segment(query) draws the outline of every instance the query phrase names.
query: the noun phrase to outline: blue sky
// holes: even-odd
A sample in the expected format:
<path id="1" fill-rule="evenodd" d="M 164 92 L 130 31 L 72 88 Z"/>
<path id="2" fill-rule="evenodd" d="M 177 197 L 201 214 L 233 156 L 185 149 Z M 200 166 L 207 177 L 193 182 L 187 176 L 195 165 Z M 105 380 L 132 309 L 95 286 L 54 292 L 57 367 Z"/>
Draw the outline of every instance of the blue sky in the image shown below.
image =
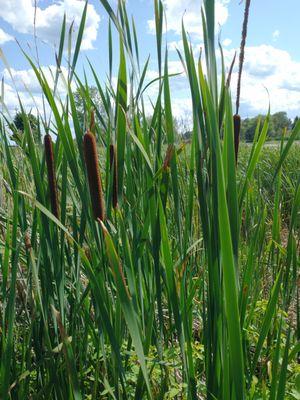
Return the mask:
<path id="1" fill-rule="evenodd" d="M 286 110 L 291 118 L 300 114 L 300 50 L 297 31 L 300 8 L 300 0 L 252 0 L 241 98 L 241 113 L 244 117 L 266 112 L 270 94 L 271 112 Z M 15 91 L 17 89 L 26 107 L 30 109 L 41 105 L 41 94 L 33 73 L 15 41 L 16 38 L 26 52 L 35 55 L 33 32 L 34 0 L 0 0 L 0 46 L 9 65 L 13 76 L 12 80 L 3 61 L 0 61 L 0 71 L 5 83 L 5 102 L 12 115 L 17 107 L 17 99 Z M 58 44 L 61 21 L 65 11 L 69 25 L 74 20 L 75 31 L 78 26 L 84 4 L 84 0 L 41 0 L 37 2 L 36 17 L 36 27 L 40 64 L 46 72 L 49 66 L 55 65 L 55 48 Z M 197 55 L 202 43 L 202 33 L 200 13 L 201 0 L 164 0 L 167 20 L 167 27 L 164 38 L 168 42 L 171 72 L 183 72 L 175 48 L 181 48 L 180 24 L 183 16 Z M 87 66 L 86 57 L 90 60 L 101 78 L 104 79 L 108 71 L 107 51 L 108 45 L 107 40 L 108 18 L 99 0 L 90 0 L 83 45 L 78 64 L 78 72 L 82 76 L 85 67 L 92 84 L 92 78 Z M 216 0 L 216 12 L 227 66 L 229 66 L 235 51 L 239 48 L 244 7 L 244 3 L 239 0 Z M 147 80 L 157 76 L 155 40 L 153 33 L 153 0 L 127 0 L 128 14 L 134 17 L 139 39 L 142 65 L 150 53 L 151 58 Z M 184 118 L 190 113 L 191 105 L 186 78 L 182 76 L 173 80 L 171 87 L 174 113 L 180 118 Z M 236 70 L 233 75 L 232 84 L 233 99 L 235 96 Z M 114 53 L 118 54 L 118 39 L 114 34 Z M 114 64 L 114 75 L 117 69 L 117 55 Z M 116 7 L 116 0 L 110 0 L 111 6 Z M 149 97 L 154 96 L 154 91 L 149 91 Z M 59 90 L 64 90 L 63 84 Z"/>

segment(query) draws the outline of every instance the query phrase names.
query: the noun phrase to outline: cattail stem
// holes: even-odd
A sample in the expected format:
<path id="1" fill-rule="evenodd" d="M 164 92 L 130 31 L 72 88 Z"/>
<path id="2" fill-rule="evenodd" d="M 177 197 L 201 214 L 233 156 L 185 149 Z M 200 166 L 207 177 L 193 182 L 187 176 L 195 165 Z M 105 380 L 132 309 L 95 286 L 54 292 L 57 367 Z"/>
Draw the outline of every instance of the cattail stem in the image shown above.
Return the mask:
<path id="1" fill-rule="evenodd" d="M 117 171 L 117 165 L 116 150 L 115 145 L 111 144 L 110 147 L 110 170 L 113 175 L 112 195 L 112 200 L 113 208 L 116 209 L 118 205 L 118 190 Z"/>
<path id="2" fill-rule="evenodd" d="M 94 217 L 97 221 L 99 218 L 102 222 L 105 218 L 104 201 L 102 188 L 101 179 L 99 171 L 96 141 L 95 137 L 92 133 L 88 131 L 84 136 L 83 143 L 85 160 L 88 178 L 91 199 Z"/>
<path id="3" fill-rule="evenodd" d="M 237 114 L 236 113 L 233 117 L 234 131 L 234 140 L 235 154 L 235 158 L 236 164 L 238 159 L 238 154 L 240 137 L 241 119 L 239 115 Z"/>
<path id="4" fill-rule="evenodd" d="M 240 101 L 241 83 L 242 72 L 243 68 L 245 49 L 247 34 L 248 23 L 251 0 L 246 0 L 245 7 L 243 24 L 242 31 L 242 37 L 240 47 L 239 63 L 238 78 L 237 86 L 236 105 L 236 114 L 238 114 L 239 110 Z"/>
<path id="5" fill-rule="evenodd" d="M 57 185 L 55 173 L 54 155 L 53 150 L 53 145 L 51 137 L 49 134 L 46 134 L 44 138 L 45 156 L 45 157 L 47 168 L 48 179 L 51 208 L 53 214 L 57 218 L 59 218 L 58 194 L 57 189 Z"/>

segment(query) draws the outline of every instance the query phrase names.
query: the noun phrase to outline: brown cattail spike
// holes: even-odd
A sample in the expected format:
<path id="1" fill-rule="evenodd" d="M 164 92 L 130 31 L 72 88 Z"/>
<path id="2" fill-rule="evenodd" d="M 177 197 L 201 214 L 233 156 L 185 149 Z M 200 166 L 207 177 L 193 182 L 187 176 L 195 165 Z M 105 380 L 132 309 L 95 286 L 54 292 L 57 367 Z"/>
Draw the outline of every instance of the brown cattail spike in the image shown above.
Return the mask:
<path id="1" fill-rule="evenodd" d="M 57 184 L 56 180 L 55 171 L 54 157 L 52 140 L 50 135 L 46 134 L 44 138 L 45 155 L 45 159 L 46 161 L 48 178 L 49 190 L 51 205 L 51 209 L 53 214 L 57 218 L 59 218 L 58 194 L 57 189 Z"/>
<path id="2" fill-rule="evenodd" d="M 239 115 L 235 114 L 233 117 L 234 131 L 234 138 L 235 156 L 235 160 L 237 164 L 238 157 L 239 143 L 240 137 L 241 119 Z"/>
<path id="3" fill-rule="evenodd" d="M 116 209 L 118 205 L 118 191 L 117 172 L 117 162 L 115 145 L 111 144 L 110 147 L 110 169 L 111 173 L 113 173 L 112 195 L 112 200 L 113 208 Z"/>
<path id="4" fill-rule="evenodd" d="M 97 152 L 96 141 L 95 137 L 92 133 L 88 131 L 84 136 L 83 143 L 85 160 L 88 178 L 91 200 L 93 209 L 93 213 L 96 220 L 100 219 L 102 222 L 105 218 L 104 203 L 101 179 L 99 171 Z"/>

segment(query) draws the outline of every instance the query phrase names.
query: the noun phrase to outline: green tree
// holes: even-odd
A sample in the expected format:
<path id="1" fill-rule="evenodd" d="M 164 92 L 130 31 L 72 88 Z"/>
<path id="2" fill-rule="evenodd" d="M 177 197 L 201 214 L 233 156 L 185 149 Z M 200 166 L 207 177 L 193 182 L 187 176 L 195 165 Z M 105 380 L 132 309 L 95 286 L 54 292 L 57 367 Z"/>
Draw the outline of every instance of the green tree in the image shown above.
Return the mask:
<path id="1" fill-rule="evenodd" d="M 99 121 L 99 114 L 101 119 L 104 124 L 107 118 L 101 97 L 96 86 L 88 86 L 88 88 L 84 88 L 78 87 L 74 94 L 74 100 L 80 125 L 82 129 L 86 130 L 89 125 L 90 119 L 90 113 L 93 108 L 96 111 L 95 116 L 96 122 Z"/>
<path id="2" fill-rule="evenodd" d="M 242 119 L 241 130 L 241 137 L 248 142 L 252 142 L 254 138 L 256 128 L 259 121 L 260 120 L 262 125 L 263 124 L 266 117 L 263 115 L 258 115 L 252 118 L 247 118 L 243 120 Z"/>
<path id="3" fill-rule="evenodd" d="M 288 117 L 286 112 L 280 111 L 270 116 L 269 126 L 268 131 L 268 137 L 274 139 L 280 138 L 282 134 L 284 129 L 290 130 L 292 127 L 292 121 Z M 252 142 L 254 138 L 256 128 L 259 120 L 261 121 L 261 126 L 264 122 L 266 117 L 265 115 L 258 115 L 254 117 L 242 120 L 241 131 L 241 137 L 248 142 Z"/>
<path id="4" fill-rule="evenodd" d="M 273 129 L 270 133 L 270 137 L 276 138 L 281 137 L 282 133 L 284 129 L 290 130 L 292 126 L 292 122 L 291 121 L 288 117 L 286 112 L 282 111 L 275 113 L 271 116 L 272 125 L 272 129 Z"/>
<path id="5" fill-rule="evenodd" d="M 19 111 L 15 114 L 13 121 L 14 122 L 10 125 L 10 129 L 11 129 L 13 133 L 12 138 L 16 143 L 20 141 L 24 132 L 24 117 L 23 112 Z M 39 119 L 34 115 L 32 113 L 28 113 L 27 116 L 28 121 L 31 129 L 32 134 L 36 143 L 41 143 L 41 138 L 39 126 Z"/>
<path id="6" fill-rule="evenodd" d="M 291 127 L 293 129 L 296 125 L 299 119 L 299 118 L 297 115 L 294 119 L 294 120 Z"/>

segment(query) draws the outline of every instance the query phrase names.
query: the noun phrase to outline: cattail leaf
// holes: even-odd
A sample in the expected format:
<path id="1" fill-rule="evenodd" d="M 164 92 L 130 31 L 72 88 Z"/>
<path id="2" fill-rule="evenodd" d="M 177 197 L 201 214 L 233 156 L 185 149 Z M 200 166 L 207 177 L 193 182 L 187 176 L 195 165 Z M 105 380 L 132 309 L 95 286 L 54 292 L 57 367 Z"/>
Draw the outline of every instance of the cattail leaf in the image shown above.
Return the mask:
<path id="1" fill-rule="evenodd" d="M 287 336 L 284 353 L 281 367 L 278 385 L 276 400 L 284 400 L 286 397 L 286 392 L 285 390 L 287 381 L 288 363 L 288 356 L 290 341 L 291 332 L 289 328 L 289 330 Z"/>
<path id="2" fill-rule="evenodd" d="M 287 142 L 282 152 L 278 163 L 275 170 L 273 180 L 274 180 L 280 169 L 289 152 L 289 151 L 292 146 L 292 145 L 297 137 L 299 132 L 300 132 L 300 120 L 298 120 L 298 121 L 293 129 Z"/>
<path id="3" fill-rule="evenodd" d="M 262 151 L 267 135 L 269 123 L 270 116 L 270 112 L 268 112 L 268 114 L 265 120 L 259 137 L 257 142 L 253 147 L 253 151 L 251 154 L 246 172 L 244 183 L 242 186 L 239 197 L 239 206 L 241 210 L 242 203 L 244 199 L 249 182 L 250 182 L 254 172 L 256 166 Z M 259 123 L 258 125 L 258 130 L 259 128 Z"/>
<path id="4" fill-rule="evenodd" d="M 281 269 L 278 274 L 272 290 L 269 302 L 265 312 L 260 333 L 256 347 L 255 352 L 251 366 L 251 372 L 253 376 L 263 345 L 264 341 L 266 337 L 271 326 L 271 322 L 276 310 L 278 297 L 279 296 L 280 286 L 282 282 L 282 275 L 283 273 Z"/>
<path id="5" fill-rule="evenodd" d="M 118 80 L 117 90 L 116 107 L 116 132 L 117 154 L 118 176 L 118 198 L 120 199 L 122 195 L 123 191 L 124 165 L 125 156 L 126 138 L 126 121 L 127 99 L 127 82 L 126 63 L 123 45 L 122 41 L 120 36 L 120 62 Z"/>
<path id="6" fill-rule="evenodd" d="M 118 202 L 118 171 L 117 164 L 116 151 L 115 147 L 112 143 L 110 146 L 110 169 L 112 176 L 112 199 L 113 209 L 117 208 Z"/>
<path id="7" fill-rule="evenodd" d="M 85 25 L 87 13 L 88 3 L 86 0 L 82 15 L 78 31 L 73 57 L 71 69 L 70 82 L 72 79 L 72 77 L 74 73 L 78 58 L 82 42 Z"/>
<path id="8" fill-rule="evenodd" d="M 48 134 L 44 136 L 45 156 L 47 166 L 48 178 L 48 183 L 51 205 L 52 213 L 54 214 L 56 218 L 59 218 L 59 213 L 58 196 L 56 179 L 55 170 L 53 147 L 51 136 Z"/>
<path id="9" fill-rule="evenodd" d="M 121 306 L 123 310 L 125 319 L 133 341 L 137 355 L 139 359 L 148 391 L 149 396 L 152 400 L 152 396 L 149 382 L 148 373 L 146 367 L 145 359 L 141 335 L 135 311 L 133 307 L 132 302 L 125 280 L 124 274 L 117 254 L 112 240 L 110 235 L 104 224 L 101 222 L 102 231 L 103 231 L 107 255 L 109 260 L 110 265 L 112 269 L 117 289 L 118 295 L 120 296 Z"/>
<path id="10" fill-rule="evenodd" d="M 228 92 L 227 87 L 225 90 L 225 109 L 224 132 L 224 143 L 223 152 L 227 151 L 226 152 L 227 156 L 226 161 L 226 166 L 224 169 L 224 174 L 226 170 L 227 177 L 226 175 L 225 177 L 227 184 L 227 194 L 229 214 L 233 248 L 237 269 L 238 267 L 238 258 L 239 236 L 240 236 L 239 229 L 239 221 L 238 198 L 237 194 L 236 171 L 236 167 L 235 163 L 236 157 L 236 153 L 234 131 L 234 127 L 232 119 L 232 114 L 231 99 Z"/>

